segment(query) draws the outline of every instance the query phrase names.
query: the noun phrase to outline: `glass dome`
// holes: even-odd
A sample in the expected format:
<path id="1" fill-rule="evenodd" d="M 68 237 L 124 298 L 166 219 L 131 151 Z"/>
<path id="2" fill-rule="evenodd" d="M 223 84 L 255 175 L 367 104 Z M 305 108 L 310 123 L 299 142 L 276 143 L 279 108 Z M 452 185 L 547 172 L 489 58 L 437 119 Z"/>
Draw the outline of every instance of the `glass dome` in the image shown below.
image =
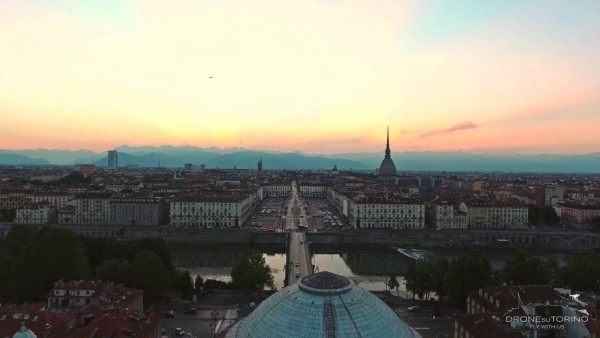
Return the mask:
<path id="1" fill-rule="evenodd" d="M 314 275 L 304 277 L 299 283 L 286 287 L 268 298 L 255 309 L 253 313 L 236 324 L 227 334 L 226 338 L 236 338 L 305 337 L 309 338 L 320 337 L 334 338 L 341 337 L 371 337 L 384 338 L 421 337 L 398 317 L 385 303 L 369 292 L 357 286 L 346 278 L 329 272 L 321 272 Z"/>

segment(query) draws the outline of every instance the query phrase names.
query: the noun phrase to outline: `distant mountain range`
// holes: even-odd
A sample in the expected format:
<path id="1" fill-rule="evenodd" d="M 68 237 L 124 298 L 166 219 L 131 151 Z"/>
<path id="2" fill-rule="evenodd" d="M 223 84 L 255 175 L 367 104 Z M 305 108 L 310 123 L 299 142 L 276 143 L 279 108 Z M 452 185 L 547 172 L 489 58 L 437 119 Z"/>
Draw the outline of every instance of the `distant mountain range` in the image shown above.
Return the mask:
<path id="1" fill-rule="evenodd" d="M 181 147 L 167 146 L 154 147 L 150 146 L 132 147 L 125 145 L 117 148 L 119 155 L 119 167 L 131 164 L 143 167 L 157 167 L 159 163 L 163 167 L 181 167 L 186 163 L 197 165 L 203 164 L 210 168 L 256 168 L 258 159 L 262 158 L 264 169 L 331 169 L 335 165 L 342 170 L 348 169 L 374 171 L 383 159 L 383 151 L 374 153 L 352 153 L 328 155 L 315 155 L 305 154 L 299 151 L 293 152 L 260 151 L 241 148 L 220 149 L 185 146 Z M 529 172 L 567 172 L 600 173 L 600 153 L 580 155 L 497 155 L 475 154 L 460 152 L 405 152 L 391 154 L 398 171 L 476 171 Z M 101 166 L 107 166 L 107 153 L 96 153 L 89 150 L 60 150 L 38 149 L 36 150 L 0 150 L 0 164 L 17 165 L 71 165 L 79 163 L 91 163 Z"/>

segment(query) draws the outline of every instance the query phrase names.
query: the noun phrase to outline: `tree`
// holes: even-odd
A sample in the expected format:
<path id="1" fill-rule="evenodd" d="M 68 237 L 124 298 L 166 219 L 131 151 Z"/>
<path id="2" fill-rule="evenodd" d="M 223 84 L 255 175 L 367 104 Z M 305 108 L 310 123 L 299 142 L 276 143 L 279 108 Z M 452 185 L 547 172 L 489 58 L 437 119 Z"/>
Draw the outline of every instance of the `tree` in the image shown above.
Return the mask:
<path id="1" fill-rule="evenodd" d="M 110 259 L 108 260 L 104 260 L 101 265 L 97 266 L 96 273 L 97 279 L 105 281 L 110 281 L 119 284 L 128 284 L 129 278 L 129 273 L 131 268 L 131 264 L 126 261 L 121 261 L 117 259 Z"/>
<path id="2" fill-rule="evenodd" d="M 542 285 L 549 284 L 551 280 L 551 272 L 547 263 L 547 262 L 537 257 L 533 257 L 528 253 L 524 251 L 520 251 L 515 257 L 507 261 L 502 271 L 502 277 L 505 282 L 511 284 L 525 284 Z"/>
<path id="3" fill-rule="evenodd" d="M 78 238 L 69 229 L 45 227 L 37 232 L 19 259 L 17 271 L 17 280 L 18 292 L 20 300 L 35 301 L 44 299 L 54 282 L 61 279 L 70 280 L 88 279 L 90 275 L 84 250 Z"/>
<path id="4" fill-rule="evenodd" d="M 396 275 L 393 275 L 393 274 L 389 276 L 389 279 L 387 283 L 387 287 L 391 290 L 392 290 L 396 289 L 397 291 L 400 285 L 400 284 L 397 279 Z"/>
<path id="5" fill-rule="evenodd" d="M 190 299 L 194 292 L 194 286 L 192 283 L 192 279 L 188 270 L 175 270 L 171 280 L 171 290 L 181 292 L 183 298 Z"/>
<path id="6" fill-rule="evenodd" d="M 421 261 L 415 261 L 409 265 L 408 270 L 405 277 L 406 283 L 406 290 L 412 293 L 413 299 L 415 295 L 420 299 L 425 299 L 425 295 L 428 293 L 429 289 L 428 285 L 430 273 L 430 269 L 428 265 Z"/>
<path id="7" fill-rule="evenodd" d="M 466 293 L 480 288 L 487 285 L 491 281 L 492 273 L 492 269 L 488 259 L 477 252 L 473 252 L 454 260 L 449 263 L 447 272 L 445 276 L 445 289 L 448 303 L 464 311 L 466 308 Z"/>
<path id="8" fill-rule="evenodd" d="M 160 300 L 163 294 L 168 290 L 169 282 L 169 274 L 159 256 L 152 251 L 146 249 L 136 253 L 131 263 L 130 278 L 130 286 L 140 288 L 145 291 L 144 300 L 150 302 Z"/>
<path id="9" fill-rule="evenodd" d="M 149 250 L 155 253 L 162 261 L 164 267 L 170 272 L 174 269 L 172 265 L 170 252 L 164 240 L 160 238 L 144 238 L 141 240 L 136 242 L 131 246 L 129 247 L 129 251 L 127 257 L 130 261 L 139 251 L 145 250 Z"/>
<path id="10" fill-rule="evenodd" d="M 5 251 L 0 250 L 0 276 L 3 276 L 0 279 L 0 303 L 8 302 L 13 300 L 14 291 L 15 285 L 16 279 L 15 281 L 16 262 L 15 257 L 9 253 Z"/>
<path id="11" fill-rule="evenodd" d="M 195 280 L 194 283 L 195 294 L 199 297 L 203 296 L 205 294 L 204 281 L 202 277 L 198 275 Z"/>
<path id="12" fill-rule="evenodd" d="M 231 274 L 233 287 L 237 289 L 246 290 L 262 290 L 265 286 L 274 287 L 273 278 L 270 267 L 266 263 L 262 254 L 254 250 L 248 250 L 242 254 L 237 263 L 233 266 Z"/>
<path id="13" fill-rule="evenodd" d="M 445 290 L 444 286 L 446 273 L 448 266 L 448 261 L 442 258 L 436 258 L 426 257 L 425 259 L 416 261 L 411 264 L 405 277 L 407 290 L 415 294 L 421 299 L 428 299 L 431 292 L 435 292 L 439 298 L 444 298 L 445 294 Z"/>
<path id="14" fill-rule="evenodd" d="M 25 249 L 30 243 L 38 231 L 36 227 L 25 225 L 14 225 L 6 236 L 3 245 L 6 250 L 13 255 L 18 256 L 24 253 Z"/>
<path id="15" fill-rule="evenodd" d="M 557 284 L 566 285 L 574 290 L 583 291 L 600 291 L 600 252 L 588 251 L 580 251 L 569 257 L 566 265 L 558 269 L 557 276 Z"/>

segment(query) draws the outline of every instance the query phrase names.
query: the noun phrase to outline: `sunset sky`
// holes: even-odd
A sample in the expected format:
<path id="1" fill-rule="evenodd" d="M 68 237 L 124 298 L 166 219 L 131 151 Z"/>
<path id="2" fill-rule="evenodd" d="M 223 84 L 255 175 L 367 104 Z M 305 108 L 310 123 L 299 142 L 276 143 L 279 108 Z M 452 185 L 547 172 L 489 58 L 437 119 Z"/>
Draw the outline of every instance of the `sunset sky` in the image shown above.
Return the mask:
<path id="1" fill-rule="evenodd" d="M 433 1 L 257 0 L 163 1 L 1 0 L 0 11 L 0 149 L 49 148 L 103 151 L 122 145 L 183 145 L 229 147 L 320 153 L 384 151 L 386 125 L 390 126 L 392 151 L 464 151 L 482 153 L 549 153 L 580 154 L 600 151 L 600 1 L 446 0 Z"/>

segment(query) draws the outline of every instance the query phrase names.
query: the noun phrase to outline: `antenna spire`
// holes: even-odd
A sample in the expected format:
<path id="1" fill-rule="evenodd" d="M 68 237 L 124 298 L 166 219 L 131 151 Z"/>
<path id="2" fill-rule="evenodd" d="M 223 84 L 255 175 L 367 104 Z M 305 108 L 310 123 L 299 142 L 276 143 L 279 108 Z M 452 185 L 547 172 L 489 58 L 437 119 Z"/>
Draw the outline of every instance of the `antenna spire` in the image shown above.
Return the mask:
<path id="1" fill-rule="evenodd" d="M 386 145 L 385 156 L 386 158 L 390 158 L 391 157 L 391 153 L 389 143 L 389 125 L 387 128 L 387 140 Z"/>

